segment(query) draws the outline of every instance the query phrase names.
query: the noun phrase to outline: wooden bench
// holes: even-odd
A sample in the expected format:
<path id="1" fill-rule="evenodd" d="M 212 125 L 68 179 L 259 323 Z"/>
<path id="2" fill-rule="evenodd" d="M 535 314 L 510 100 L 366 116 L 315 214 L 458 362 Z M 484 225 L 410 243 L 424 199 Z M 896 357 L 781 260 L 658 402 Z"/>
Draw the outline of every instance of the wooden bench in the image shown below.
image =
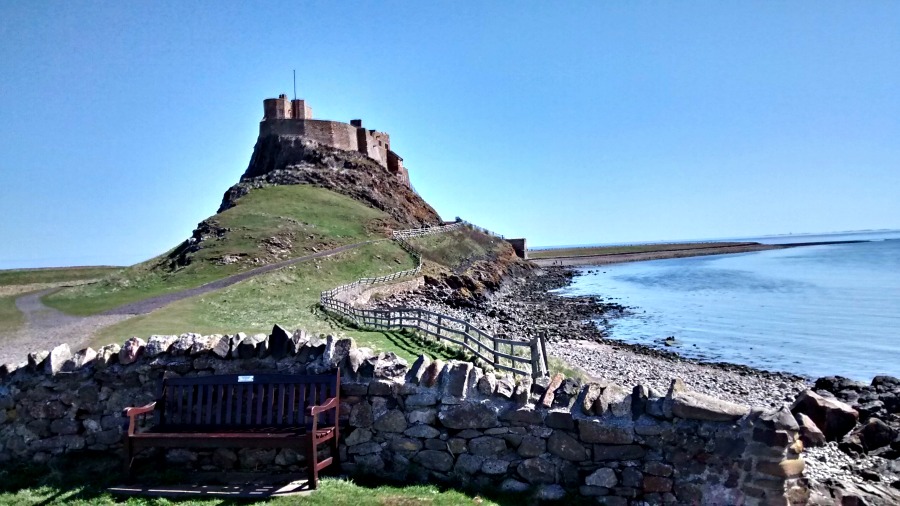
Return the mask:
<path id="1" fill-rule="evenodd" d="M 292 448 L 306 453 L 308 469 L 309 487 L 316 489 L 319 471 L 338 460 L 340 375 L 336 374 L 309 376 L 273 374 L 239 374 L 163 379 L 159 399 L 145 406 L 125 408 L 124 414 L 128 419 L 128 428 L 125 436 L 126 472 L 130 472 L 134 455 L 142 449 L 151 447 L 188 448 L 248 447 L 253 448 Z M 319 459 L 319 445 L 329 443 L 331 456 Z M 153 423 L 146 423 L 151 415 Z"/>

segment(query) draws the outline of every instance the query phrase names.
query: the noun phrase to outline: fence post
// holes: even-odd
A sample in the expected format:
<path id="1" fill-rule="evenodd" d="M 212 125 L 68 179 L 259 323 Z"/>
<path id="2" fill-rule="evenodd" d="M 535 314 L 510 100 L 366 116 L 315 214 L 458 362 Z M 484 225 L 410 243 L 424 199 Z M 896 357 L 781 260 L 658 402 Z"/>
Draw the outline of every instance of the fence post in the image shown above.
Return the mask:
<path id="1" fill-rule="evenodd" d="M 549 367 L 548 354 L 546 344 L 546 335 L 547 333 L 545 329 L 539 334 L 540 340 L 540 344 L 542 352 L 544 369 L 549 375 Z"/>
<path id="2" fill-rule="evenodd" d="M 541 362 L 542 354 L 540 350 L 540 340 L 537 338 L 533 338 L 530 343 L 531 355 L 532 374 L 533 380 L 543 376 L 542 366 Z"/>
<path id="3" fill-rule="evenodd" d="M 495 366 L 500 364 L 498 352 L 500 351 L 500 344 L 496 339 L 496 335 L 492 340 L 494 352 L 493 355 L 494 362 Z"/>

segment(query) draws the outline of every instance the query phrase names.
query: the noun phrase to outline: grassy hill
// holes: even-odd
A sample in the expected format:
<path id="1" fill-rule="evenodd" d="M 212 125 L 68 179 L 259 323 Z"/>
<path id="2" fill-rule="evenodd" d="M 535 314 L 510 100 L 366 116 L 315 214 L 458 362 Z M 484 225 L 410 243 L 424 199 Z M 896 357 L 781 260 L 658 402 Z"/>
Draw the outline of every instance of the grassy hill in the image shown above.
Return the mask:
<path id="1" fill-rule="evenodd" d="M 451 298 L 457 303 L 481 297 L 487 292 L 498 288 L 505 276 L 525 273 L 530 266 L 518 259 L 509 243 L 502 239 L 468 228 L 464 227 L 445 233 L 426 236 L 409 239 L 410 244 L 423 256 L 425 279 L 432 283 L 442 284 L 454 290 Z"/>
<path id="2" fill-rule="evenodd" d="M 144 338 L 153 334 L 178 334 L 186 332 L 211 333 L 233 333 L 240 331 L 251 333 L 268 333 L 276 323 L 290 329 L 300 328 L 317 333 L 341 333 L 355 338 L 363 345 L 386 351 L 394 351 L 405 358 L 412 359 L 422 351 L 416 343 L 399 334 L 361 331 L 350 328 L 322 312 L 318 307 L 320 292 L 362 277 L 382 275 L 414 267 L 416 262 L 407 252 L 391 241 L 384 241 L 363 246 L 328 257 L 300 263 L 258 276 L 221 290 L 177 302 L 146 315 L 135 317 L 102 330 L 91 346 L 122 342 L 128 336 L 136 335 Z"/>
<path id="3" fill-rule="evenodd" d="M 504 240 L 464 227 L 444 233 L 424 236 L 409 239 L 408 241 L 415 249 L 421 253 L 423 260 L 453 271 L 464 269 L 474 261 L 481 259 L 492 258 L 505 254 L 510 247 Z"/>
<path id="4" fill-rule="evenodd" d="M 345 196 L 305 184 L 254 189 L 237 201 L 237 205 L 204 221 L 189 241 L 167 253 L 109 276 L 97 283 L 66 289 L 44 298 L 45 304 L 70 314 L 79 315 L 95 314 L 131 302 L 162 294 L 199 286 L 268 263 L 368 240 L 384 238 L 386 230 L 395 225 L 389 215 Z"/>
<path id="5" fill-rule="evenodd" d="M 66 313 L 87 316 L 155 296 L 197 287 L 253 268 L 347 245 L 361 245 L 326 257 L 309 259 L 241 281 L 228 287 L 170 303 L 164 307 L 101 329 L 93 338 L 92 347 L 121 342 L 131 336 L 148 337 L 153 334 L 267 332 L 277 323 L 289 329 L 302 328 L 313 333 L 339 333 L 356 338 L 361 345 L 392 352 L 411 360 L 420 353 L 449 357 L 449 351 L 431 348 L 403 333 L 363 331 L 351 328 L 322 312 L 317 305 L 320 292 L 362 277 L 378 276 L 415 267 L 415 258 L 388 238 L 387 230 L 403 228 L 387 213 L 345 195 L 308 184 L 255 187 L 235 201 L 233 206 L 202 222 L 190 239 L 165 254 L 128 268 L 105 268 L 89 270 L 59 270 L 56 279 L 47 270 L 7 274 L 5 279 L 17 281 L 58 279 L 63 274 L 74 280 L 106 274 L 100 281 L 65 288 L 44 297 L 44 303 Z M 456 284 L 471 293 L 492 277 L 500 276 L 512 251 L 505 241 L 464 227 L 450 232 L 411 239 L 413 246 L 422 253 L 427 273 L 438 279 L 463 279 Z M 15 297 L 0 295 L 0 331 L 18 328 L 23 320 L 14 303 Z M 485 266 L 493 267 L 496 272 L 484 274 Z"/>

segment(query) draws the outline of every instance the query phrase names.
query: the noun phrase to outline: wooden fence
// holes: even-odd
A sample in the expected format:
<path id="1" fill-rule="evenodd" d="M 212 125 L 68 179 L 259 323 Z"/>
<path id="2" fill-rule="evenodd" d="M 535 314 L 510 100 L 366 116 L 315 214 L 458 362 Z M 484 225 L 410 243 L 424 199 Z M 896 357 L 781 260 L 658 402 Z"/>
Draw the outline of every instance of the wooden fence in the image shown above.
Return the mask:
<path id="1" fill-rule="evenodd" d="M 445 232 L 459 228 L 463 226 L 463 222 L 458 222 L 447 225 L 415 229 L 411 229 L 391 232 L 394 239 L 404 239 L 429 235 Z"/>
<path id="2" fill-rule="evenodd" d="M 463 320 L 439 313 L 415 308 L 366 309 L 354 307 L 350 302 L 339 300 L 338 295 L 358 287 L 385 283 L 417 275 L 421 270 L 422 264 L 421 257 L 405 239 L 459 228 L 463 223 L 456 223 L 448 226 L 393 232 L 394 240 L 418 260 L 416 268 L 374 278 L 363 278 L 321 293 L 320 304 L 327 311 L 359 327 L 380 330 L 412 330 L 421 332 L 437 340 L 449 342 L 462 348 L 497 369 L 520 375 L 530 375 L 534 378 L 546 376 L 548 372 L 546 345 L 544 336 L 527 341 L 518 341 L 493 336 Z"/>
<path id="3" fill-rule="evenodd" d="M 535 338 L 530 341 L 519 341 L 494 337 L 463 320 L 439 313 L 423 309 L 413 308 L 367 309 L 353 307 L 350 303 L 323 296 L 322 305 L 329 312 L 336 314 L 359 327 L 377 330 L 399 330 L 406 329 L 419 331 L 437 340 L 449 342 L 462 348 L 497 369 L 520 375 L 530 375 L 535 378 L 548 375 L 545 341 L 543 337 Z"/>
<path id="4" fill-rule="evenodd" d="M 505 240 L 505 236 L 492 231 L 482 227 L 480 227 L 460 218 L 457 218 L 462 225 L 485 234 L 501 239 Z"/>

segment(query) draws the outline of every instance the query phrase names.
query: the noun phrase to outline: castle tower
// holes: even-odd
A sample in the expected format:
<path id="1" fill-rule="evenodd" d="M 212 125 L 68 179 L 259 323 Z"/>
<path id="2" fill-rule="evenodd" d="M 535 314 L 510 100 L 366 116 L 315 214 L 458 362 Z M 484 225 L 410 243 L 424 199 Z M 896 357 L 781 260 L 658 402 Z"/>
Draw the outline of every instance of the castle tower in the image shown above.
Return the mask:
<path id="1" fill-rule="evenodd" d="M 312 110 L 310 106 L 306 104 L 305 100 L 299 99 L 295 99 L 291 101 L 292 119 L 312 119 Z"/>
<path id="2" fill-rule="evenodd" d="M 278 98 L 264 99 L 264 120 L 275 119 L 291 119 L 293 116 L 292 104 L 288 99 L 285 94 L 281 94 Z"/>

